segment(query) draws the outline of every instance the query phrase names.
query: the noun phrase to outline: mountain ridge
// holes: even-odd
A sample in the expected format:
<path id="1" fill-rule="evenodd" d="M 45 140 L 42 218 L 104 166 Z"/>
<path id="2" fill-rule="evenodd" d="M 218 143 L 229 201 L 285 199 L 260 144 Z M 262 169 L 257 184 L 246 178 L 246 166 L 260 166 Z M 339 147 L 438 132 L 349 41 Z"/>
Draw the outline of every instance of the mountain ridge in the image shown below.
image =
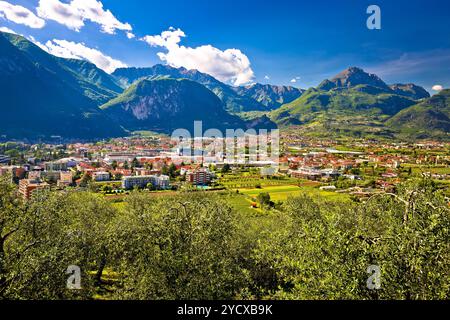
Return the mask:
<path id="1" fill-rule="evenodd" d="M 100 107 L 112 118 L 128 128 L 135 130 L 152 130 L 169 133 L 173 130 L 192 126 L 195 121 L 202 121 L 204 128 L 230 129 L 235 128 L 247 128 L 249 124 L 238 117 L 230 114 L 224 110 L 222 101 L 211 91 L 204 86 L 192 80 L 163 78 L 161 79 L 142 79 L 135 82 L 122 94 Z"/>
<path id="2" fill-rule="evenodd" d="M 387 121 L 398 113 L 415 105 L 422 99 L 429 95 L 425 94 L 425 89 L 416 85 L 408 85 L 398 84 L 389 86 L 377 76 L 366 72 L 362 68 L 350 67 L 329 80 L 324 80 L 318 87 L 307 90 L 300 98 L 273 111 L 269 114 L 269 118 L 281 127 L 300 126 L 306 128 L 307 134 L 336 134 L 360 136 L 364 135 L 375 136 L 395 136 L 396 126 L 389 126 Z"/>
<path id="3" fill-rule="evenodd" d="M 448 89 L 432 97 L 425 89 L 412 83 L 387 85 L 381 78 L 356 67 L 350 67 L 329 80 L 324 80 L 318 87 L 304 90 L 288 86 L 277 86 L 266 84 L 254 84 L 238 87 L 233 87 L 223 83 L 211 76 L 198 71 L 159 65 L 149 68 L 134 68 L 118 69 L 111 76 L 88 61 L 60 58 L 49 54 L 22 36 L 0 32 L 0 116 L 4 120 L 0 129 L 0 135 L 15 137 L 36 137 L 57 135 L 68 138 L 100 138 L 125 135 L 135 129 L 156 129 L 167 132 L 177 126 L 184 127 L 194 121 L 205 119 L 206 126 L 219 128 L 230 125 L 247 128 L 256 126 L 272 128 L 277 124 L 282 127 L 303 126 L 308 132 L 326 134 L 386 135 L 392 137 L 398 134 L 402 136 L 439 137 L 448 138 L 450 112 L 449 108 Z M 144 87 L 154 89 L 153 94 L 145 91 L 132 91 Z M 242 119 L 230 113 L 237 112 L 252 110 L 241 114 Z M 134 97 L 126 102 L 126 97 Z M 196 94 L 190 94 L 188 88 Z M 147 119 L 149 126 L 145 126 Z"/>
<path id="4" fill-rule="evenodd" d="M 3 120 L 3 124 L 0 128 L 0 134 L 15 137 L 28 137 L 57 135 L 74 138 L 89 138 L 94 136 L 103 137 L 123 135 L 123 130 L 108 121 L 106 126 L 100 124 L 101 112 L 97 107 L 97 102 L 106 101 L 112 98 L 115 94 L 109 90 L 98 86 L 76 75 L 76 72 L 61 65 L 59 58 L 52 56 L 21 36 L 0 32 L 0 94 L 2 101 L 0 108 L 0 115 Z"/>
<path id="5" fill-rule="evenodd" d="M 262 88 L 266 88 L 267 92 L 259 92 L 259 95 L 249 87 L 233 87 L 221 82 L 213 77 L 197 70 L 189 70 L 185 68 L 176 68 L 158 64 L 152 67 L 142 68 L 120 68 L 114 71 L 112 75 L 116 77 L 123 85 L 127 86 L 138 80 L 145 78 L 152 79 L 164 77 L 175 78 L 183 78 L 200 83 L 215 93 L 224 103 L 226 110 L 233 113 L 252 111 L 270 111 L 277 108 L 286 102 L 290 102 L 301 96 L 302 90 L 292 87 L 255 84 Z"/>

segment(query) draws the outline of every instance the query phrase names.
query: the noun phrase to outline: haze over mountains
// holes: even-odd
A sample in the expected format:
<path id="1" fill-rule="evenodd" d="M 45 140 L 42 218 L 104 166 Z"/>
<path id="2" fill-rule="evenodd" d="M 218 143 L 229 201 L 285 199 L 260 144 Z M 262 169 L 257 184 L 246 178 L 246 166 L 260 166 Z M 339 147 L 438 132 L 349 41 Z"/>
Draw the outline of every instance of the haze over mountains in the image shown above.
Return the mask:
<path id="1" fill-rule="evenodd" d="M 44 138 L 55 135 L 67 138 L 94 139 L 126 135 L 135 130 L 151 130 L 168 133 L 177 128 L 191 128 L 194 120 L 204 120 L 205 128 L 212 127 L 222 129 L 259 127 L 272 128 L 277 125 L 281 127 L 301 126 L 313 134 L 339 134 L 355 136 L 388 136 L 449 138 L 450 110 L 448 89 L 431 98 L 426 90 L 414 84 L 399 84 L 389 85 L 375 75 L 369 74 L 356 67 L 349 68 L 330 80 L 325 80 L 317 87 L 305 91 L 294 87 L 257 84 L 239 87 L 233 87 L 199 71 L 160 65 L 149 68 L 129 68 L 117 69 L 111 76 L 89 62 L 52 56 L 21 36 L 0 32 L 0 114 L 1 120 L 0 135 L 10 138 Z M 240 112 L 254 112 L 251 120 L 244 120 L 238 116 Z"/>

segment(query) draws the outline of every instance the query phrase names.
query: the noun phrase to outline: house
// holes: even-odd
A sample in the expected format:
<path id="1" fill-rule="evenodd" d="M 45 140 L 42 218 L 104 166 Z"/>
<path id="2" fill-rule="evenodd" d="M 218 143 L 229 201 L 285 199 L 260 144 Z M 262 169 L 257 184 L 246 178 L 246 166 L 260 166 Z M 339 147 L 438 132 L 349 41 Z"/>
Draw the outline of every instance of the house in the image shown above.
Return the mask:
<path id="1" fill-rule="evenodd" d="M 193 171 L 188 171 L 186 174 L 186 181 L 194 185 L 207 185 L 211 182 L 212 178 L 212 175 L 207 168 L 201 168 Z"/>
<path id="2" fill-rule="evenodd" d="M 101 171 L 97 172 L 94 172 L 93 175 L 93 179 L 98 182 L 110 181 L 111 176 L 109 172 Z"/>
<path id="3" fill-rule="evenodd" d="M 0 155 L 0 164 L 7 164 L 9 163 L 11 159 L 8 156 L 4 155 Z"/>
<path id="4" fill-rule="evenodd" d="M 0 176 L 7 175 L 5 174 L 9 174 L 11 175 L 13 179 L 22 179 L 25 177 L 26 173 L 26 172 L 25 168 L 17 166 L 7 166 L 3 167 L 0 167 Z"/>
<path id="5" fill-rule="evenodd" d="M 60 187 L 65 187 L 70 186 L 73 182 L 73 177 L 71 172 L 60 172 L 60 177 L 58 181 L 57 182 L 57 186 Z"/>
<path id="6" fill-rule="evenodd" d="M 48 172 L 57 171 L 67 171 L 67 169 L 68 167 L 66 162 L 58 161 L 54 162 L 46 162 L 45 165 L 45 171 L 50 171 Z"/>
<path id="7" fill-rule="evenodd" d="M 25 200 L 29 200 L 35 190 L 43 189 L 48 187 L 49 185 L 46 183 L 39 180 L 24 179 L 19 181 L 19 192 Z"/>
<path id="8" fill-rule="evenodd" d="M 319 171 L 314 169 L 306 168 L 302 168 L 302 169 L 289 172 L 291 173 L 291 177 L 298 179 L 304 179 L 308 180 L 317 181 L 321 179 L 322 177 L 322 173 Z"/>

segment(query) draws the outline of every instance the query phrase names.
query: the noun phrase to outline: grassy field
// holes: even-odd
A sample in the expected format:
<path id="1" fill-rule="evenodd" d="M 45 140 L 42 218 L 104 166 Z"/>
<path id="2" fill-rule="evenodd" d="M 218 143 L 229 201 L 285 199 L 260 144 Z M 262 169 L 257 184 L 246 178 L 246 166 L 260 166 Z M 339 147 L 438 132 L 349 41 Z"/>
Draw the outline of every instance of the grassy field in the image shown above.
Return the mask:
<path id="1" fill-rule="evenodd" d="M 242 188 L 255 188 L 259 186 L 265 187 L 274 186 L 297 185 L 305 181 L 285 177 L 281 177 L 268 179 L 261 176 L 257 174 L 250 174 L 246 173 L 241 175 L 226 175 L 220 179 L 220 184 L 224 186 L 225 188 L 234 190 Z"/>
<path id="2" fill-rule="evenodd" d="M 239 190 L 239 192 L 251 198 L 256 198 L 259 194 L 263 193 L 267 193 L 271 196 L 271 200 L 275 202 L 282 201 L 286 201 L 290 197 L 301 196 L 299 195 L 306 194 L 314 197 L 316 196 L 323 197 L 330 200 L 340 200 L 345 201 L 350 200 L 349 196 L 345 194 L 341 194 L 333 192 L 319 190 L 317 187 L 309 186 L 308 185 L 299 187 L 300 186 L 287 185 L 282 186 L 274 186 L 251 189 Z"/>
<path id="3" fill-rule="evenodd" d="M 243 214 L 247 214 L 251 215 L 257 213 L 262 213 L 262 210 L 259 208 L 252 208 L 252 202 L 253 202 L 251 198 L 245 195 L 241 194 L 232 194 L 227 197 L 227 201 L 231 207 L 232 207 L 238 212 Z"/>

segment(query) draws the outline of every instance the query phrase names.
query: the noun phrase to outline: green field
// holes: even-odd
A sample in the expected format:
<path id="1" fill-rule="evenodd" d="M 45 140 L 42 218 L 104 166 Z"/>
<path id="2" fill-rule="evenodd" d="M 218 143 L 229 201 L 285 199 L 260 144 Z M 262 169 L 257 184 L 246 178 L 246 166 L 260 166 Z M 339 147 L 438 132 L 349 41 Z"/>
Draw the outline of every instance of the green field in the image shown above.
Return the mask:
<path id="1" fill-rule="evenodd" d="M 289 198 L 299 196 L 303 194 L 307 194 L 311 196 L 318 196 L 323 197 L 330 200 L 341 200 L 346 201 L 350 199 L 348 195 L 332 192 L 326 191 L 322 191 L 317 188 L 310 186 L 301 186 L 301 187 L 290 185 L 286 185 L 282 186 L 277 186 L 263 187 L 260 189 L 252 189 L 238 190 L 243 194 L 251 198 L 256 198 L 259 194 L 264 193 L 269 193 L 272 201 L 276 202 L 281 201 L 285 201 Z"/>
<path id="2" fill-rule="evenodd" d="M 450 167 L 444 166 L 429 166 L 425 165 L 407 164 L 402 164 L 402 168 L 407 169 L 411 168 L 414 175 L 415 174 L 421 174 L 422 172 L 427 173 L 429 172 L 433 174 L 449 174 L 450 176 Z"/>
<path id="3" fill-rule="evenodd" d="M 265 187 L 274 186 L 297 185 L 305 181 L 286 177 L 264 178 L 257 174 L 253 174 L 245 173 L 238 175 L 226 175 L 220 179 L 220 185 L 222 185 L 228 189 L 236 190 L 242 188 L 255 188 L 259 186 Z"/>

